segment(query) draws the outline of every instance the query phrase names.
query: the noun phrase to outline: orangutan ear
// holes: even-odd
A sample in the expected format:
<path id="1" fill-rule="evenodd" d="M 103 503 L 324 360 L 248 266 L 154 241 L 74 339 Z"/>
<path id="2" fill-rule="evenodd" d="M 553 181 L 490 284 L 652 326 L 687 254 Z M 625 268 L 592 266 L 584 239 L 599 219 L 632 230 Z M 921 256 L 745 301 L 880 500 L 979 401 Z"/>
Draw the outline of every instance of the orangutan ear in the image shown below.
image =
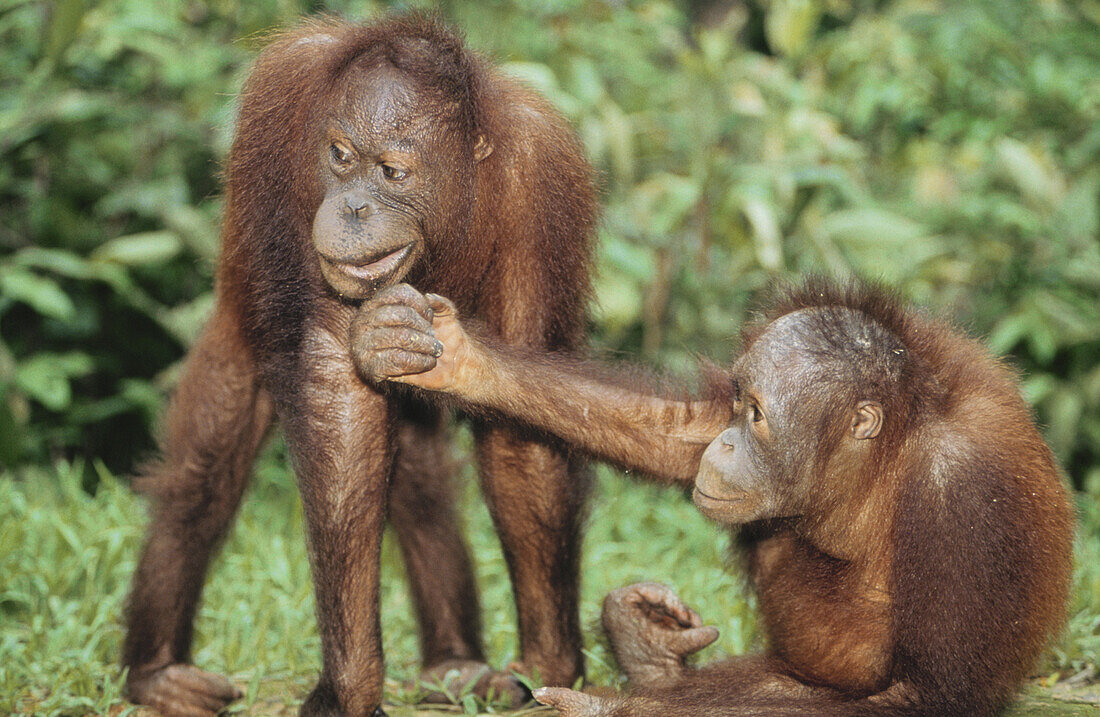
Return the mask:
<path id="1" fill-rule="evenodd" d="M 873 439 L 880 433 L 884 419 L 883 409 L 879 403 L 872 401 L 863 401 L 857 405 L 852 418 L 851 427 L 853 437 L 860 440 L 865 439 Z"/>
<path id="2" fill-rule="evenodd" d="M 474 157 L 476 162 L 480 162 L 489 156 L 493 151 L 493 147 L 484 134 L 479 134 L 476 140 L 474 150 Z"/>

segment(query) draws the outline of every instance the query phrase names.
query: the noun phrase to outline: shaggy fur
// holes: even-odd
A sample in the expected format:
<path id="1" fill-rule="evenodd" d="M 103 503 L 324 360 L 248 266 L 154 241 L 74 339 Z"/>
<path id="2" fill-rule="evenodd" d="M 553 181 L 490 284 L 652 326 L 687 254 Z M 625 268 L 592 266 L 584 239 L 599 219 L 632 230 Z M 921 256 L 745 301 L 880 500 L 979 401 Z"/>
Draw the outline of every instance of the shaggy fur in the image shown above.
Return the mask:
<path id="1" fill-rule="evenodd" d="M 419 258 L 403 278 L 426 290 L 446 292 L 504 342 L 554 351 L 570 351 L 581 343 L 596 209 L 591 173 L 572 130 L 549 105 L 464 48 L 461 38 L 432 19 L 414 14 L 361 26 L 326 20 L 307 23 L 278 37 L 260 54 L 242 93 L 237 130 L 226 168 L 226 205 L 215 314 L 193 351 L 165 421 L 164 458 L 137 480 L 153 499 L 153 518 L 133 586 L 124 655 L 132 697 L 169 713 L 219 709 L 232 693 L 189 665 L 193 621 L 209 559 L 231 524 L 254 456 L 274 416 L 283 424 L 305 506 L 323 649 L 321 680 L 302 712 L 370 714 L 382 699 L 382 662 L 378 608 L 378 553 L 387 507 L 405 555 L 427 667 L 451 659 L 483 660 L 474 579 L 451 505 L 444 429 L 439 413 L 401 392 L 382 393 L 364 384 L 349 360 L 347 328 L 355 308 L 327 287 L 311 237 L 314 219 L 328 191 L 326 126 L 361 122 L 356 106 L 345 116 L 349 86 L 380 68 L 401 79 L 396 91 L 421 95 L 422 141 L 444 142 L 458 160 L 441 171 L 455 186 L 428 205 L 402 208 L 420 230 Z M 520 434 L 504 422 L 480 423 L 475 427 L 483 487 L 511 569 L 518 609 L 521 663 L 550 683 L 570 684 L 583 672 L 577 609 L 577 568 L 586 472 L 550 441 Z M 493 150 L 483 158 L 476 148 L 483 138 Z"/>
<path id="2" fill-rule="evenodd" d="M 768 640 L 766 655 L 741 657 L 691 671 L 677 662 L 689 624 L 677 628 L 664 607 L 630 612 L 630 599 L 616 598 L 617 617 L 606 621 L 619 660 L 631 674 L 668 673 L 623 697 L 601 698 L 562 689 L 535 692 L 567 717 L 747 715 L 857 715 L 946 717 L 995 714 L 1009 701 L 1049 639 L 1062 626 L 1071 577 L 1073 510 L 1050 451 L 1037 431 L 1014 374 L 981 345 L 948 324 L 907 308 L 882 289 L 815 282 L 782 293 L 744 335 L 745 352 L 723 376 L 709 371 L 710 389 L 700 401 L 671 397 L 654 383 L 606 381 L 588 364 L 512 350 L 464 330 L 437 296 L 431 333 L 443 344 L 443 356 L 428 372 L 392 376 L 406 384 L 450 392 L 470 410 L 503 414 L 555 435 L 599 458 L 659 479 L 695 485 L 694 502 L 709 516 L 733 527 Z"/>

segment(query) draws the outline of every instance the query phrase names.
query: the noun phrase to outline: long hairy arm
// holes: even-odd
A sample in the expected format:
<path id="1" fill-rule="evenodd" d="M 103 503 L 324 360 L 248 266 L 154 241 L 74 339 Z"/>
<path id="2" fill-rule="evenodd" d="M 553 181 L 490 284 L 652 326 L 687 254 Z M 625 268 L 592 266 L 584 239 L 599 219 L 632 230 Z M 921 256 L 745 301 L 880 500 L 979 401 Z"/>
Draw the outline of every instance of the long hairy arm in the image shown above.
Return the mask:
<path id="1" fill-rule="evenodd" d="M 626 370 L 569 356 L 536 352 L 505 345 L 475 325 L 463 326 L 449 300 L 431 294 L 424 296 L 404 284 L 385 290 L 362 307 L 352 326 L 352 350 L 361 374 L 370 381 L 395 381 L 426 390 L 449 394 L 466 411 L 482 415 L 501 414 L 558 437 L 582 451 L 623 468 L 640 471 L 663 480 L 688 485 L 692 484 L 703 450 L 730 421 L 729 404 L 718 395 L 696 397 L 677 395 L 663 388 L 655 377 L 633 369 Z"/>

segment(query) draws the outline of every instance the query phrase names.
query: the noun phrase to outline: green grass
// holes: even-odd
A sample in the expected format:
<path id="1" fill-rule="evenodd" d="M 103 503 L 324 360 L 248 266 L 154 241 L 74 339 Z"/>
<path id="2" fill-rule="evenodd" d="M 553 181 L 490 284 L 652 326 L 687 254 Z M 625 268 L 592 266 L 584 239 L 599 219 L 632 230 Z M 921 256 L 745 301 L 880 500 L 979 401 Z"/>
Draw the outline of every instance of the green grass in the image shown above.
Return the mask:
<path id="1" fill-rule="evenodd" d="M 86 466 L 59 464 L 54 468 L 0 474 L 0 712 L 45 714 L 117 713 L 130 709 L 121 696 L 122 674 L 117 664 L 126 591 L 145 525 L 144 504 L 123 483 L 99 467 L 100 487 L 93 497 L 80 489 Z M 234 531 L 210 575 L 197 627 L 195 661 L 206 668 L 227 673 L 246 688 L 247 698 L 236 708 L 269 715 L 294 709 L 313 684 L 320 662 L 299 501 L 279 450 L 264 455 Z M 706 660 L 759 647 L 752 602 L 727 564 L 728 535 L 703 520 L 679 492 L 638 484 L 601 467 L 593 497 L 586 541 L 582 611 L 590 677 L 599 684 L 621 683 L 595 630 L 601 596 L 616 586 L 643 579 L 666 581 L 723 632 L 720 641 L 701 655 Z M 496 538 L 468 466 L 461 477 L 469 539 L 476 558 L 484 611 L 486 646 L 492 661 L 500 666 L 515 657 L 516 633 L 508 581 Z M 1100 613 L 1100 549 L 1095 538 L 1100 517 L 1095 501 L 1089 501 L 1080 545 L 1077 593 L 1067 634 L 1053 647 L 1040 670 L 1052 677 L 1073 675 L 1096 661 Z M 382 606 L 387 667 L 387 699 L 401 703 L 409 694 L 403 686 L 418 671 L 415 629 L 396 545 L 388 535 L 383 552 L 384 580 Z M 1091 714 L 1094 707 L 1051 701 L 1049 691 L 1040 689 L 1012 714 Z"/>

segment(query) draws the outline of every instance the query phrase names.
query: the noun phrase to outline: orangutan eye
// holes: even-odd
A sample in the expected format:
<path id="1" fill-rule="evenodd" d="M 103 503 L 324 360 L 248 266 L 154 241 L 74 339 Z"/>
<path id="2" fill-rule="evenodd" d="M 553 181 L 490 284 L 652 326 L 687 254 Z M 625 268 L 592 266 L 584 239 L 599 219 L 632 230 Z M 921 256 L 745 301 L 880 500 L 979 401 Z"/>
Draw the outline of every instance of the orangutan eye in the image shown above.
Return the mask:
<path id="1" fill-rule="evenodd" d="M 332 163 L 336 168 L 343 169 L 351 165 L 354 160 L 354 153 L 344 145 L 338 142 L 333 142 L 330 146 L 330 155 Z"/>
<path id="2" fill-rule="evenodd" d="M 749 408 L 750 415 L 753 423 L 761 423 L 764 419 L 764 415 L 763 413 L 756 404 L 751 404 Z"/>
<path id="3" fill-rule="evenodd" d="M 408 170 L 390 163 L 381 163 L 381 169 L 384 177 L 390 181 L 399 182 L 407 178 L 409 174 Z"/>

